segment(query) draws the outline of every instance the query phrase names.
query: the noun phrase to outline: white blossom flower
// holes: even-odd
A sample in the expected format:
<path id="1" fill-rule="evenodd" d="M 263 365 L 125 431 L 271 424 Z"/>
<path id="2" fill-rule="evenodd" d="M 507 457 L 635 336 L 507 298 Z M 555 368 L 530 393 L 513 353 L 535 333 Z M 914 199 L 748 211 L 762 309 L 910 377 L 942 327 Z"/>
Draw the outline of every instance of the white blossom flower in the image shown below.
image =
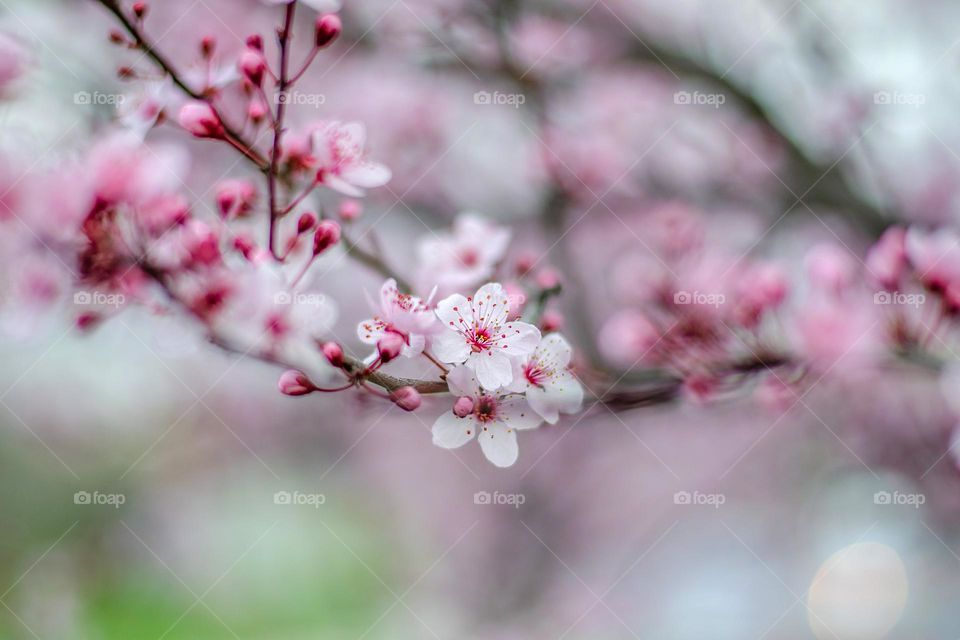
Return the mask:
<path id="1" fill-rule="evenodd" d="M 437 285 L 440 295 L 445 295 L 476 286 L 492 276 L 496 265 L 503 257 L 510 240 L 510 232 L 507 228 L 498 226 L 474 213 L 465 213 L 458 216 L 450 232 L 435 234 L 422 240 L 418 248 L 419 265 L 417 283 L 423 292 Z"/>
<path id="2" fill-rule="evenodd" d="M 443 362 L 454 364 L 464 363 L 475 372 L 481 385 L 488 390 L 495 390 L 508 385 L 513 381 L 513 360 L 524 358 L 533 352 L 540 340 L 540 332 L 535 326 L 522 322 L 506 322 L 510 309 L 508 295 L 501 284 L 489 283 L 479 289 L 471 299 L 457 293 L 438 302 L 436 313 L 447 330 L 435 337 L 433 343 L 434 354 Z"/>
<path id="3" fill-rule="evenodd" d="M 580 409 L 583 399 L 583 388 L 568 368 L 572 354 L 572 348 L 560 334 L 553 333 L 544 337 L 529 358 L 514 363 L 514 380 L 508 390 L 524 394 L 531 407 L 550 424 L 555 424 L 559 418 L 559 413 L 574 414 Z"/>
<path id="4" fill-rule="evenodd" d="M 321 123 L 314 128 L 312 135 L 313 158 L 316 163 L 316 167 L 322 174 L 322 181 L 324 185 L 347 196 L 358 197 L 364 195 L 364 189 L 382 186 L 391 180 L 391 172 L 386 166 L 367 160 L 364 155 L 364 148 L 366 141 L 366 133 L 363 125 L 355 122 L 349 123 L 331 121 Z"/>
<path id="5" fill-rule="evenodd" d="M 432 428 L 433 442 L 436 446 L 448 449 L 461 447 L 476 436 L 486 458 L 498 467 L 508 467 L 514 464 L 518 456 L 517 430 L 534 429 L 543 421 L 530 407 L 525 399 L 518 395 L 501 396 L 488 392 L 482 388 L 473 371 L 462 365 L 453 368 L 446 378 L 452 394 L 459 397 L 467 397 L 473 400 L 473 412 L 461 418 L 448 410 L 436 420 Z"/>
<path id="6" fill-rule="evenodd" d="M 359 339 L 366 344 L 376 344 L 386 333 L 394 333 L 400 335 L 405 343 L 401 353 L 408 358 L 418 356 L 424 349 L 427 336 L 435 332 L 437 319 L 432 309 L 418 297 L 400 293 L 395 280 L 391 278 L 384 283 L 380 292 L 379 315 L 359 323 L 357 330 Z"/>

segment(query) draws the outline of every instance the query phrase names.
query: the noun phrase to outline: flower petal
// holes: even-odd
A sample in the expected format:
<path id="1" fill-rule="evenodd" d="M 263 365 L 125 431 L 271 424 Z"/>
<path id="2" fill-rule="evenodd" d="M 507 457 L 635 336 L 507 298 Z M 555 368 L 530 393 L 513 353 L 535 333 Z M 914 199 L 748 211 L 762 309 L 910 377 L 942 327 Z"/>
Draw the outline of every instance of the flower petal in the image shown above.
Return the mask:
<path id="1" fill-rule="evenodd" d="M 465 396 L 473 398 L 480 395 L 480 385 L 473 370 L 466 366 L 454 366 L 447 375 L 446 378 L 451 394 L 455 396 Z"/>
<path id="2" fill-rule="evenodd" d="M 383 165 L 378 163 L 366 161 L 362 161 L 348 166 L 340 171 L 340 177 L 346 181 L 359 187 L 366 188 L 373 188 L 382 186 L 388 183 L 392 177 L 392 173 L 390 169 Z"/>
<path id="3" fill-rule="evenodd" d="M 467 364 L 473 368 L 482 387 L 487 390 L 492 391 L 511 384 L 513 380 L 512 364 L 507 357 L 498 352 L 487 351 L 471 354 Z"/>
<path id="4" fill-rule="evenodd" d="M 376 318 L 372 318 L 361 322 L 357 325 L 357 334 L 359 339 L 366 344 L 376 344 L 382 338 L 386 331 L 386 329 L 383 322 Z"/>
<path id="5" fill-rule="evenodd" d="M 432 338 L 432 347 L 434 355 L 442 362 L 447 363 L 459 364 L 467 360 L 470 354 L 470 348 L 463 337 L 458 333 L 454 331 L 445 331 Z"/>
<path id="6" fill-rule="evenodd" d="M 538 427 L 543 421 L 540 416 L 531 407 L 525 399 L 521 398 L 509 398 L 498 403 L 497 414 L 497 419 L 503 421 L 509 428 L 520 430 L 533 429 Z"/>
<path id="7" fill-rule="evenodd" d="M 447 449 L 454 449 L 462 446 L 473 438 L 476 432 L 476 422 L 472 417 L 460 418 L 453 414 L 451 410 L 447 410 L 436 420 L 432 428 L 432 440 L 434 445 Z"/>
<path id="8" fill-rule="evenodd" d="M 550 424 L 555 424 L 559 417 L 559 413 L 573 414 L 580 410 L 583 400 L 583 389 L 578 380 L 568 370 L 558 373 L 545 384 L 542 388 L 533 386 L 528 390 L 526 396 L 530 406 Z"/>
<path id="9" fill-rule="evenodd" d="M 541 335 L 539 329 L 533 325 L 520 321 L 505 323 L 501 328 L 501 333 L 495 347 L 499 353 L 513 357 L 529 355 L 534 352 L 541 340 Z"/>
<path id="10" fill-rule="evenodd" d="M 445 327 L 449 328 L 456 331 L 464 331 L 470 328 L 470 313 L 471 305 L 467 298 L 459 294 L 455 294 L 445 298 L 437 303 L 436 314 Z"/>
<path id="11" fill-rule="evenodd" d="M 572 355 L 572 348 L 565 338 L 558 333 L 550 333 L 542 339 L 536 350 L 536 356 L 538 360 L 549 368 L 559 370 L 566 369 L 570 362 Z"/>
<path id="12" fill-rule="evenodd" d="M 509 311 L 509 298 L 503 286 L 498 283 L 489 283 L 482 286 L 476 293 L 472 301 L 473 316 L 475 324 L 480 327 L 495 327 L 505 324 Z"/>
<path id="13" fill-rule="evenodd" d="M 478 436 L 483 453 L 490 462 L 499 467 L 510 467 L 515 463 L 518 457 L 517 431 L 495 420 L 481 430 Z"/>

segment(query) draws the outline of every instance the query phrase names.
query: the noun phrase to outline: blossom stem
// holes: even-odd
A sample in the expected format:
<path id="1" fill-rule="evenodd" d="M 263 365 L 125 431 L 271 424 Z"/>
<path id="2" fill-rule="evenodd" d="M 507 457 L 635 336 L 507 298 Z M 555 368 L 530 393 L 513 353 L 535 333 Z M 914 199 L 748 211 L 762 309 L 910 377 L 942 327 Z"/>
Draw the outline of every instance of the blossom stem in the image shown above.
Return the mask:
<path id="1" fill-rule="evenodd" d="M 449 372 L 448 368 L 441 363 L 431 354 L 427 351 L 425 349 L 422 353 L 422 355 L 435 365 L 445 374 Z"/>
<path id="2" fill-rule="evenodd" d="M 96 0 L 114 15 L 138 47 L 142 51 L 171 78 L 172 82 L 182 91 L 193 99 L 205 102 L 210 105 L 220 122 L 225 132 L 224 138 L 229 142 L 241 145 L 244 149 L 244 156 L 256 164 L 261 171 L 265 171 L 268 166 L 267 162 L 240 133 L 233 129 L 223 118 L 219 111 L 212 103 L 207 95 L 194 89 L 182 78 L 173 65 L 158 49 L 148 41 L 146 36 L 141 29 L 142 21 L 138 20 L 134 23 L 125 13 L 117 0 Z"/>
<path id="3" fill-rule="evenodd" d="M 320 50 L 319 47 L 314 46 L 311 51 L 300 70 L 291 78 L 290 83 L 293 84 L 300 80 L 313 63 Z"/>
<path id="4" fill-rule="evenodd" d="M 281 216 L 285 216 L 291 212 L 319 186 L 320 182 L 315 180 L 281 212 Z"/>
<path id="5" fill-rule="evenodd" d="M 286 113 L 286 100 L 282 99 L 278 101 L 276 116 L 273 124 L 274 134 L 269 169 L 267 177 L 269 208 L 269 221 L 268 244 L 270 253 L 276 260 L 281 261 L 280 256 L 276 253 L 275 242 L 277 221 L 281 214 L 278 210 L 277 199 L 277 177 L 284 122 Z M 284 96 L 289 86 L 288 74 L 289 54 L 289 45 L 295 12 L 296 2 L 290 2 L 286 7 L 283 27 L 279 33 L 280 58 L 279 79 L 276 89 L 279 96 Z"/>

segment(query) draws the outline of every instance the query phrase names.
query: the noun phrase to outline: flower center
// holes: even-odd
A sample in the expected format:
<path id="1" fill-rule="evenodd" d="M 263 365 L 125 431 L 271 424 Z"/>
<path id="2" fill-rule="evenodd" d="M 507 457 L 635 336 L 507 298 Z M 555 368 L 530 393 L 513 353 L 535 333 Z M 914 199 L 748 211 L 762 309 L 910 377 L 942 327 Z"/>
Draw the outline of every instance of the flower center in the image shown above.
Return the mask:
<path id="1" fill-rule="evenodd" d="M 468 333 L 466 337 L 473 353 L 478 353 L 490 349 L 493 341 L 491 334 L 487 329 L 478 327 Z"/>
<path id="2" fill-rule="evenodd" d="M 488 423 L 492 421 L 496 418 L 497 400 L 492 396 L 481 396 L 476 402 L 474 412 L 477 420 L 482 423 Z"/>
<path id="3" fill-rule="evenodd" d="M 470 267 L 476 266 L 479 262 L 479 256 L 477 251 L 471 248 L 467 248 L 460 251 L 459 259 L 463 266 Z"/>
<path id="4" fill-rule="evenodd" d="M 532 360 L 524 366 L 524 373 L 527 380 L 531 385 L 538 386 L 542 386 L 545 381 L 550 377 L 551 371 L 544 367 L 542 364 L 535 360 Z"/>

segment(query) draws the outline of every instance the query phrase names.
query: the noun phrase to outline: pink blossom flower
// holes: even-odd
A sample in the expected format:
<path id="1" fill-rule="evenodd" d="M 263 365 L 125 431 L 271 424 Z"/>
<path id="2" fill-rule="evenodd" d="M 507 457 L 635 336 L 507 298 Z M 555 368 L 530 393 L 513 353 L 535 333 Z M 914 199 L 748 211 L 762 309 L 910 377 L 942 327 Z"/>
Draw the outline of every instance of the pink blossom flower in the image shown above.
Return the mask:
<path id="1" fill-rule="evenodd" d="M 400 293 L 395 280 L 391 278 L 384 283 L 380 292 L 379 315 L 359 323 L 357 331 L 359 339 L 366 344 L 376 344 L 389 333 L 400 336 L 403 340 L 404 345 L 401 350 L 401 354 L 406 357 L 416 357 L 423 351 L 427 337 L 435 331 L 437 320 L 433 310 L 418 297 Z"/>
<path id="2" fill-rule="evenodd" d="M 876 244 L 869 251 L 865 261 L 868 273 L 878 286 L 895 291 L 898 287 L 903 274 L 907 266 L 906 241 L 906 231 L 900 227 L 892 227 L 887 229 Z"/>
<path id="3" fill-rule="evenodd" d="M 514 380 L 508 389 L 525 395 L 530 406 L 548 423 L 555 424 L 559 418 L 559 413 L 574 414 L 580 409 L 583 399 L 583 390 L 579 382 L 568 369 L 572 354 L 572 348 L 560 334 L 554 333 L 545 336 L 535 350 L 526 360 L 514 362 Z"/>
<path id="4" fill-rule="evenodd" d="M 362 123 L 324 122 L 314 130 L 312 136 L 313 158 L 323 183 L 330 188 L 347 196 L 356 197 L 364 195 L 364 189 L 382 186 L 391 179 L 391 171 L 383 165 L 367 160 L 364 156 L 366 133 Z"/>
<path id="5" fill-rule="evenodd" d="M 447 331 L 436 337 L 433 342 L 435 354 L 441 361 L 453 364 L 465 363 L 471 370 L 475 371 L 480 382 L 486 389 L 495 390 L 511 384 L 513 380 L 513 360 L 530 355 L 539 343 L 541 336 L 538 328 L 523 322 L 507 322 L 510 309 L 509 298 L 503 286 L 497 283 L 489 283 L 480 288 L 471 299 L 456 293 L 438 303 L 436 313 Z"/>
<path id="6" fill-rule="evenodd" d="M 456 219 L 451 232 L 435 234 L 423 240 L 418 247 L 419 267 L 418 286 L 425 292 L 436 286 L 440 295 L 447 295 L 463 289 L 475 286 L 492 276 L 496 264 L 502 260 L 510 240 L 510 230 L 496 225 L 473 213 L 463 213 Z"/>
<path id="7" fill-rule="evenodd" d="M 482 450 L 487 459 L 498 467 L 511 467 L 518 458 L 517 430 L 533 429 L 539 426 L 542 420 L 523 397 L 495 395 L 482 388 L 473 371 L 463 365 L 453 368 L 446 377 L 452 394 L 459 397 L 457 404 L 464 405 L 463 398 L 473 399 L 473 411 L 460 418 L 454 411 L 446 411 L 436 420 L 432 428 L 433 442 L 436 446 L 448 449 L 459 448 L 477 436 Z"/>
<path id="8" fill-rule="evenodd" d="M 906 233 L 905 244 L 906 255 L 917 274 L 918 279 L 927 287 L 937 290 L 945 290 L 952 284 L 960 283 L 960 237 L 954 230 L 945 228 L 930 232 L 912 226 Z"/>

